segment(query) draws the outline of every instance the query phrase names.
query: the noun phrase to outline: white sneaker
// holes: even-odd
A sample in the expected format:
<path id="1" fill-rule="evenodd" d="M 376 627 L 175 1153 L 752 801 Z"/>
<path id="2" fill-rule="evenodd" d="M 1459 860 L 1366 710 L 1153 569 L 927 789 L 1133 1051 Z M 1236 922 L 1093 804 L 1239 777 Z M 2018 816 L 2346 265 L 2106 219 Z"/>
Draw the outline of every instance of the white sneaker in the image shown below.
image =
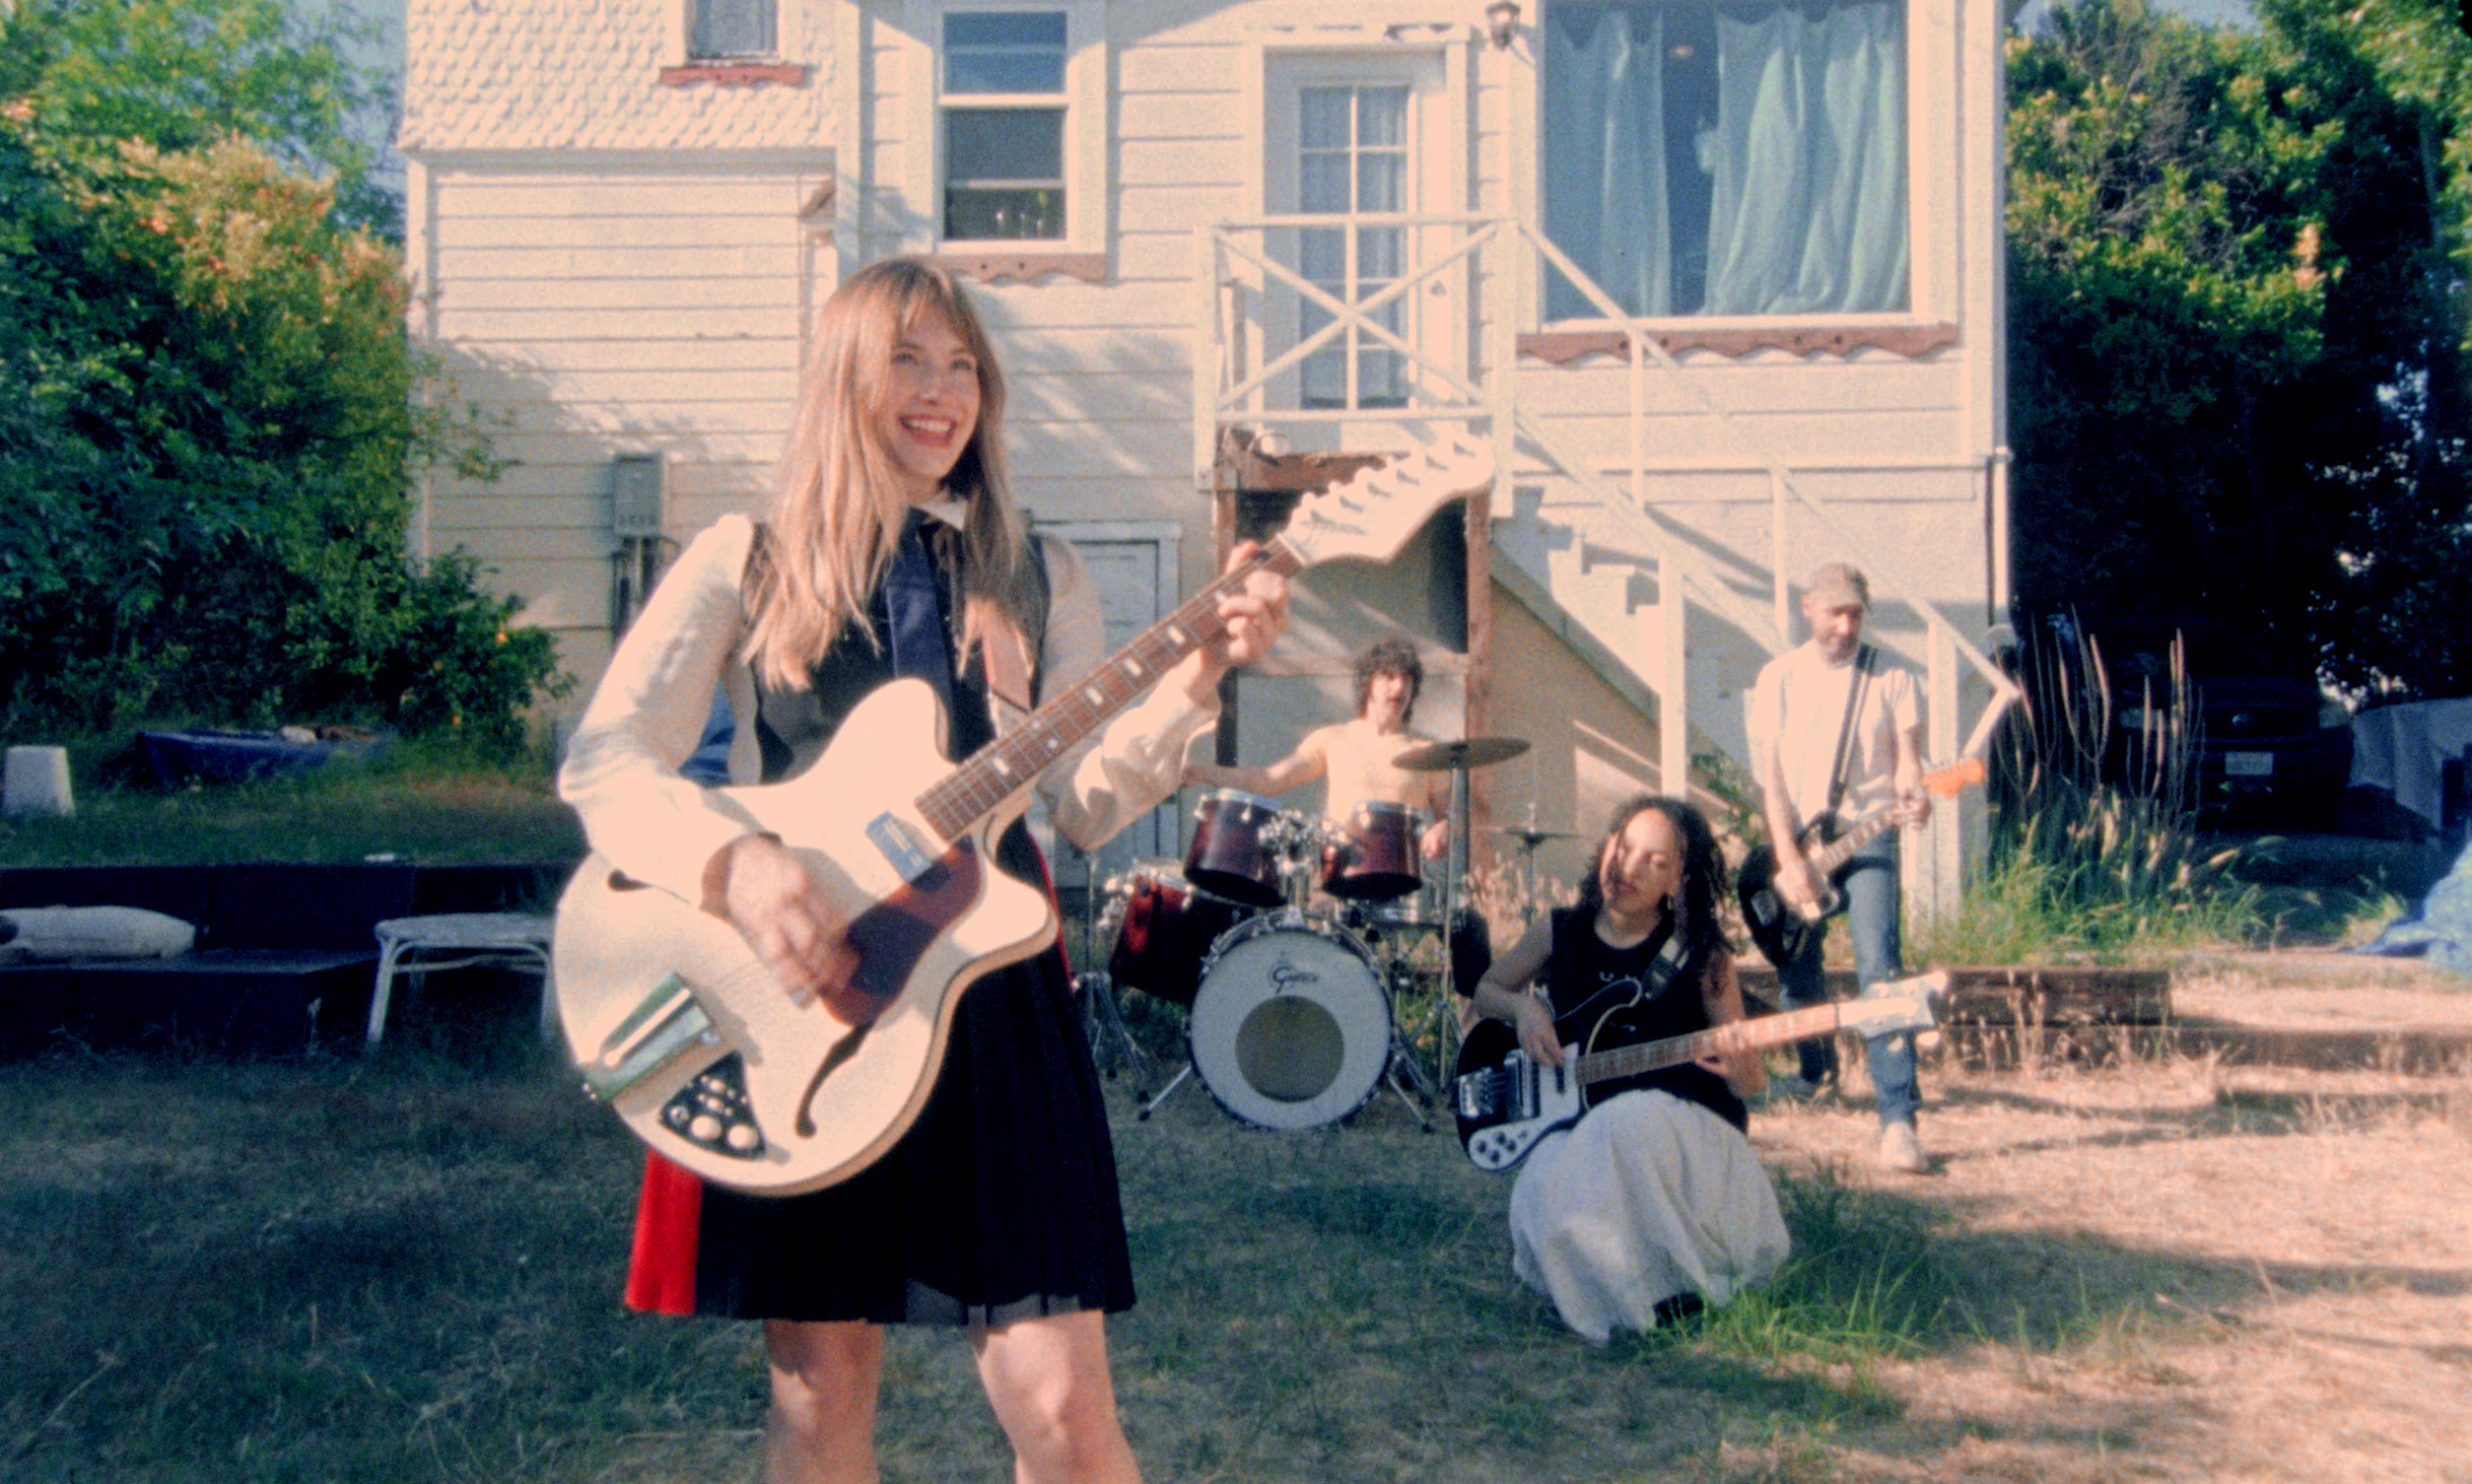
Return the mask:
<path id="1" fill-rule="evenodd" d="M 1932 1168 L 1931 1161 L 1921 1146 L 1914 1125 L 1909 1122 L 1896 1122 L 1884 1127 L 1879 1144 L 1878 1161 L 1883 1168 L 1903 1174 L 1927 1174 Z"/>

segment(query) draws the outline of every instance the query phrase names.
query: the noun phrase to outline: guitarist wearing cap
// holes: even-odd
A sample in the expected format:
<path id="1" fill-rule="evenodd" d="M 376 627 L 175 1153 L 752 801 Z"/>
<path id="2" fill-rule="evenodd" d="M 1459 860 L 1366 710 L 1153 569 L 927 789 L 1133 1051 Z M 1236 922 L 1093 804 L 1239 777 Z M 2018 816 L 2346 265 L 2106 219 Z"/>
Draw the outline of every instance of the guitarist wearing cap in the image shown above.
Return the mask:
<path id="1" fill-rule="evenodd" d="M 1747 723 L 1765 820 L 1776 857 L 1774 889 L 1790 912 L 1820 919 L 1832 899 L 1841 899 L 1848 918 L 1859 984 L 1868 986 L 1900 974 L 1897 831 L 1886 829 L 1824 881 L 1816 876 L 1805 855 L 1828 842 L 1837 824 L 1885 808 L 1897 826 L 1917 827 L 1929 817 L 1930 801 L 1922 786 L 1919 690 L 1912 672 L 1886 662 L 1861 637 L 1869 602 L 1867 578 L 1849 564 L 1831 561 L 1808 576 L 1801 607 L 1812 634 L 1808 641 L 1762 667 L 1748 703 Z M 1866 1044 L 1881 1122 L 1880 1162 L 1890 1170 L 1920 1174 L 1931 1168 L 1914 1129 L 1920 1100 L 1911 1036 L 1874 1038 Z M 1779 968 L 1782 998 L 1788 1009 L 1824 1003 L 1823 921 L 1814 921 L 1796 953 Z M 1803 1088 L 1814 1090 L 1836 1073 L 1832 1040 L 1803 1042 L 1800 1072 Z"/>

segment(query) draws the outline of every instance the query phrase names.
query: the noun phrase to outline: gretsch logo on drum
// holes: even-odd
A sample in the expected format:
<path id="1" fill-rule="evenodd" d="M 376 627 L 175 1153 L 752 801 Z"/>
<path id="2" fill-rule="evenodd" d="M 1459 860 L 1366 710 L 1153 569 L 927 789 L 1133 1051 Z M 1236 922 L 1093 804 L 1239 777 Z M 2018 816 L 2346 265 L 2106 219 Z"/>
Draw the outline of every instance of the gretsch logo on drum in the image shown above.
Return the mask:
<path id="1" fill-rule="evenodd" d="M 1270 973 L 1270 978 L 1278 993 L 1291 992 L 1291 986 L 1299 984 L 1319 984 L 1322 978 L 1320 975 L 1308 969 L 1297 966 L 1282 954 Z"/>

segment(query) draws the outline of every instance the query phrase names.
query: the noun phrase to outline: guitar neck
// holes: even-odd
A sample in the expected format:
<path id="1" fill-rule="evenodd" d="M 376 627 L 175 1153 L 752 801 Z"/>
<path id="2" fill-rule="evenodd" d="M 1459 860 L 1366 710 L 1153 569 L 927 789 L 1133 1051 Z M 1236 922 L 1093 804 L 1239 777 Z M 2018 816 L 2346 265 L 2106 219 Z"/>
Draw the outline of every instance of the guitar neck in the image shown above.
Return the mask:
<path id="1" fill-rule="evenodd" d="M 1268 571 L 1291 577 L 1308 564 L 1284 538 L 1273 538 L 1058 696 L 1043 705 L 1016 729 L 983 747 L 915 801 L 922 815 L 946 843 L 955 842 L 1036 777 L 1043 770 L 1137 699 L 1179 661 L 1221 636 L 1226 627 L 1217 610 L 1220 599 L 1242 588 L 1257 572 Z"/>
<path id="2" fill-rule="evenodd" d="M 1767 1016 L 1679 1037 L 1586 1054 L 1577 1059 L 1574 1075 L 1582 1086 L 1690 1062 L 1719 1050 L 1720 1029 L 1733 1030 L 1744 1049 L 1763 1049 L 1832 1032 L 1842 1023 L 1839 1006 L 1825 1005 Z"/>
<path id="3" fill-rule="evenodd" d="M 1892 810 L 1885 806 L 1858 820 L 1842 835 L 1816 850 L 1806 852 L 1806 860 L 1815 877 L 1825 878 L 1892 824 Z"/>

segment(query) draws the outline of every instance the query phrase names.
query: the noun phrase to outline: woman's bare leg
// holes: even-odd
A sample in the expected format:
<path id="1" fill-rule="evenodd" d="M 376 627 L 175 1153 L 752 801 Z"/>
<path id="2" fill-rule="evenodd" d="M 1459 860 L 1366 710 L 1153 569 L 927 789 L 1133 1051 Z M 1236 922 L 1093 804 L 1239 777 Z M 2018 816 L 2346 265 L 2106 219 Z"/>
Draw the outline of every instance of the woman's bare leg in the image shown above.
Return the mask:
<path id="1" fill-rule="evenodd" d="M 1110 1374 L 1102 1313 L 1085 1312 L 1021 1320 L 996 1329 L 974 1331 L 973 1341 L 983 1382 L 996 1415 L 1015 1450 L 1017 1484 L 1139 1484 L 1139 1470 L 1119 1421 Z"/>
<path id="2" fill-rule="evenodd" d="M 770 1368 L 771 1406 L 766 1429 L 765 1478 L 768 1484 L 876 1484 L 878 1477 L 872 1443 L 884 1342 L 881 1327 L 863 1322 L 813 1322 L 767 1320 L 764 1327 Z"/>

